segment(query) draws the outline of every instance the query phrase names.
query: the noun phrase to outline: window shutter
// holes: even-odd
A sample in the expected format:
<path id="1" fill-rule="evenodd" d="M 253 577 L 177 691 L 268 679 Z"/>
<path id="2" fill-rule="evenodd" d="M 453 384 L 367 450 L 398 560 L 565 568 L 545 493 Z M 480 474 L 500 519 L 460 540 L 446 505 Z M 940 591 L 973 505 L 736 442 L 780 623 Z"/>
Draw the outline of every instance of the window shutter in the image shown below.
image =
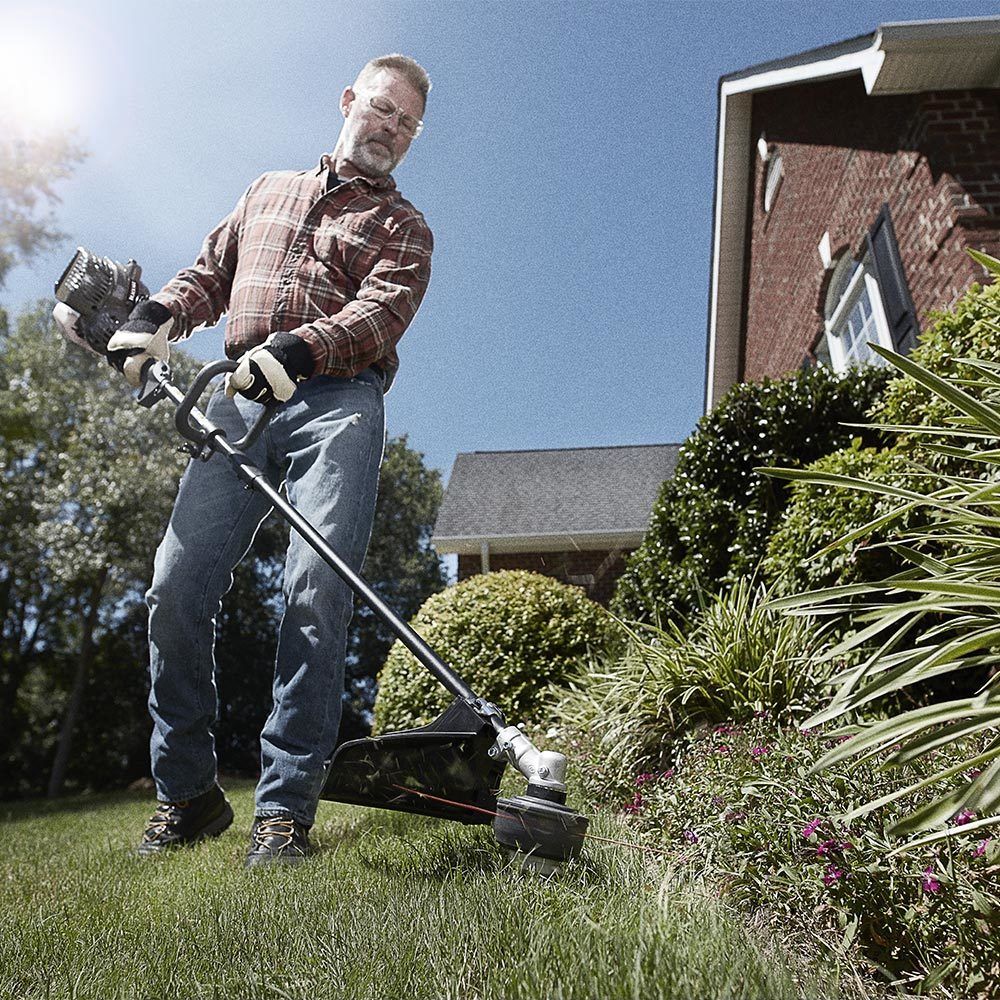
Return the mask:
<path id="1" fill-rule="evenodd" d="M 908 287 L 891 220 L 889 206 L 885 203 L 867 235 L 867 242 L 873 269 L 880 291 L 895 350 L 902 354 L 908 354 L 914 345 L 919 329 L 915 311 Z"/>

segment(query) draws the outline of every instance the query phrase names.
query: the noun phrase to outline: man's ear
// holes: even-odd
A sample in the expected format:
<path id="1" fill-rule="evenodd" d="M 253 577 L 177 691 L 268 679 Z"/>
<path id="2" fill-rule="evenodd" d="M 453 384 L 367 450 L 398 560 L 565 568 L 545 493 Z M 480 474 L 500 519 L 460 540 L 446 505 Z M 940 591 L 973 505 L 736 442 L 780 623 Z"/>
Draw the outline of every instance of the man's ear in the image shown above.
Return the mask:
<path id="1" fill-rule="evenodd" d="M 352 88 L 346 87 L 343 92 L 341 97 L 340 104 L 343 116 L 346 118 L 350 107 L 354 100 L 356 95 Z"/>

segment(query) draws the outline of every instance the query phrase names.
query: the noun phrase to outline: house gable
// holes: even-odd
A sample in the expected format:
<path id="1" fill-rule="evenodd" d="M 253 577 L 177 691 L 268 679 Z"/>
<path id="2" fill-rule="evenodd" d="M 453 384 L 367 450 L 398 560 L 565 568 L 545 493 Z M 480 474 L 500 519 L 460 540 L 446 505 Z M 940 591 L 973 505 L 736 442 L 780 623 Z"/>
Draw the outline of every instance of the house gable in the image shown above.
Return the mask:
<path id="1" fill-rule="evenodd" d="M 920 275 L 911 285 L 916 313 L 949 303 L 977 274 L 962 254 L 961 243 L 973 228 L 979 245 L 995 246 L 998 192 L 995 185 L 996 150 L 996 88 L 1000 87 L 1000 18 L 993 18 L 883 25 L 876 33 L 732 74 L 720 80 L 712 266 L 706 353 L 706 409 L 710 409 L 730 385 L 741 379 L 781 373 L 800 366 L 824 321 L 817 305 L 839 252 L 860 253 L 884 203 L 896 225 L 904 271 Z M 762 132 L 764 153 L 780 155 L 783 173 L 774 205 L 764 208 L 768 166 L 757 151 Z M 774 330 L 770 340 L 763 335 L 764 324 L 784 317 L 797 328 Z M 807 222 L 789 243 L 796 215 Z M 829 203 L 838 190 L 844 204 Z M 855 185 L 854 201 L 843 185 Z"/>

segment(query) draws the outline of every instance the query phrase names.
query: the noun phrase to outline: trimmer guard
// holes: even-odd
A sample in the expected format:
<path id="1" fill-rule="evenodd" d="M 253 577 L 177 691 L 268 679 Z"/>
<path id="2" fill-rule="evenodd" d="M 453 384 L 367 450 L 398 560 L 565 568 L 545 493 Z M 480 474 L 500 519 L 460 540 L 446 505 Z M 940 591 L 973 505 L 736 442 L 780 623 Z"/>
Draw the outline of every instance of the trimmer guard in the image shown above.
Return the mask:
<path id="1" fill-rule="evenodd" d="M 402 790 L 399 786 L 491 811 L 495 810 L 506 758 L 491 759 L 487 752 L 496 740 L 496 729 L 460 698 L 454 701 L 437 720 L 423 727 L 344 743 L 335 752 L 321 798 L 330 800 L 432 816 L 468 824 L 491 823 L 493 816 L 428 799 Z"/>

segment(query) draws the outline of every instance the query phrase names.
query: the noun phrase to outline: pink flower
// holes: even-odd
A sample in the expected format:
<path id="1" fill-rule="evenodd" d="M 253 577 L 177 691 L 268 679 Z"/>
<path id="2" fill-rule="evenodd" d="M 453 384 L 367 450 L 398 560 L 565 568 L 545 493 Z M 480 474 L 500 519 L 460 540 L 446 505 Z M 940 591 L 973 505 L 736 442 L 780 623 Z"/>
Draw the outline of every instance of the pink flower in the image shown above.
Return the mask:
<path id="1" fill-rule="evenodd" d="M 801 832 L 801 837 L 804 839 L 808 839 L 815 834 L 822 822 L 821 818 L 817 817 L 808 822 Z"/>
<path id="2" fill-rule="evenodd" d="M 645 803 L 640 792 L 638 790 L 634 795 L 632 802 L 624 805 L 623 810 L 628 813 L 635 815 L 639 813 Z"/>
<path id="3" fill-rule="evenodd" d="M 953 818 L 952 823 L 956 826 L 961 826 L 970 822 L 976 818 L 976 814 L 973 810 L 964 809 Z"/>
<path id="4" fill-rule="evenodd" d="M 719 724 L 714 727 L 714 732 L 720 735 L 727 735 L 731 734 L 735 731 L 735 727 L 731 724 L 723 723 L 724 724 Z"/>
<path id="5" fill-rule="evenodd" d="M 984 855 L 988 846 L 992 840 L 992 836 L 981 841 L 977 847 L 973 850 L 972 855 L 974 857 L 980 857 Z"/>
<path id="6" fill-rule="evenodd" d="M 693 844 L 699 842 L 699 838 L 695 831 L 691 830 L 683 830 L 682 836 L 686 841 Z"/>
<path id="7" fill-rule="evenodd" d="M 651 773 L 643 773 L 636 776 L 635 781 L 635 785 L 641 785 L 655 779 L 655 774 Z"/>
<path id="8" fill-rule="evenodd" d="M 826 867 L 822 879 L 825 886 L 830 887 L 846 875 L 844 870 L 831 864 Z"/>
<path id="9" fill-rule="evenodd" d="M 750 754 L 754 759 L 758 759 L 769 752 L 770 748 L 767 746 L 755 746 L 750 749 Z"/>
<path id="10" fill-rule="evenodd" d="M 923 873 L 922 888 L 925 893 L 933 894 L 938 892 L 941 888 L 941 884 L 937 879 L 933 877 L 935 870 L 933 864 L 925 868 Z"/>
<path id="11" fill-rule="evenodd" d="M 730 747 L 727 745 L 719 745 L 714 748 L 714 751 L 718 754 L 728 754 L 730 751 Z"/>
<path id="12" fill-rule="evenodd" d="M 842 852 L 853 847 L 853 843 L 834 839 L 830 839 L 823 842 L 815 849 L 818 856 L 823 856 L 837 852 Z"/>

